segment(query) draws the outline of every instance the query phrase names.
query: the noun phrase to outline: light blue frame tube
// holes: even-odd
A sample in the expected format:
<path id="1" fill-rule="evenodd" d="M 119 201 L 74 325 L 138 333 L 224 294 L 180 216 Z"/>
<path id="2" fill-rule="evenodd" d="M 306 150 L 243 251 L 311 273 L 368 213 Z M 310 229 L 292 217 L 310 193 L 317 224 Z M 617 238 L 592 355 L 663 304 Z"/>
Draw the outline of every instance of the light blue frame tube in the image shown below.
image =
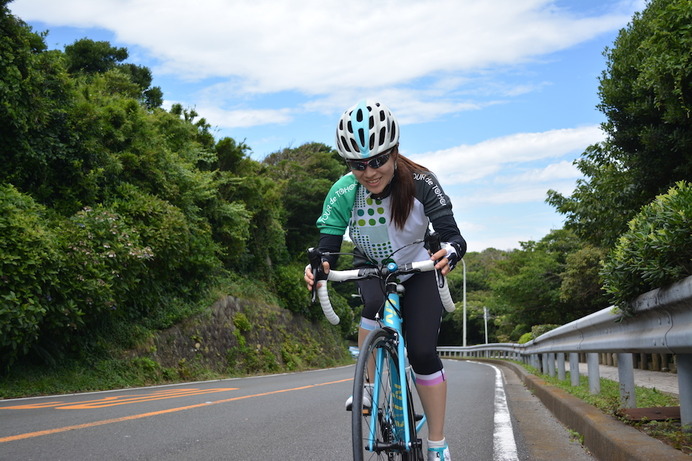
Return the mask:
<path id="1" fill-rule="evenodd" d="M 399 420 L 393 422 L 399 427 L 399 434 L 407 448 L 411 448 L 412 438 L 410 427 L 408 403 L 408 389 L 406 385 L 406 369 L 404 340 L 399 340 L 398 345 L 398 376 L 392 376 L 391 388 L 394 399 L 393 405 Z M 399 297 L 398 293 L 389 293 L 384 309 L 382 324 L 396 331 L 400 338 L 402 334 L 402 320 L 400 316 Z M 383 351 L 379 350 L 376 359 L 376 376 L 373 390 L 374 394 L 372 409 L 378 408 L 378 402 L 380 386 L 380 371 L 383 365 L 384 355 Z M 376 430 L 377 418 L 373 416 L 370 421 L 370 433 L 369 447 L 372 452 Z M 420 424 L 421 429 L 425 420 L 424 418 Z"/>

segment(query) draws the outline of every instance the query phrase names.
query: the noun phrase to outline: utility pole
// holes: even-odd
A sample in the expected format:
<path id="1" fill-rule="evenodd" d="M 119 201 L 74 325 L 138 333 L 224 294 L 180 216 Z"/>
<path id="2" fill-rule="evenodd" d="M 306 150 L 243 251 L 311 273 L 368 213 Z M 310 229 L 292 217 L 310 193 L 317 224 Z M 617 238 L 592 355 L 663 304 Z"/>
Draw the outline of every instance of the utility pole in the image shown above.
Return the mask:
<path id="1" fill-rule="evenodd" d="M 466 265 L 463 257 L 461 261 L 463 266 L 463 346 L 466 347 L 467 345 L 467 325 L 466 302 Z"/>
<path id="2" fill-rule="evenodd" d="M 485 333 L 485 344 L 488 344 L 488 308 L 486 307 L 484 307 L 484 313 Z"/>

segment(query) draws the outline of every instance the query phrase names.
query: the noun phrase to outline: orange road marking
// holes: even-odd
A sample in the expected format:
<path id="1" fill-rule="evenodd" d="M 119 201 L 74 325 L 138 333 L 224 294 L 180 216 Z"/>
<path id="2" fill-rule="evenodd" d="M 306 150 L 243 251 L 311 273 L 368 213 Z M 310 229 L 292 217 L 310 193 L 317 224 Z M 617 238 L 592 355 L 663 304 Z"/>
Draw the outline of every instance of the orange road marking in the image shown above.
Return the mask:
<path id="1" fill-rule="evenodd" d="M 90 428 L 99 426 L 109 424 L 133 420 L 182 411 L 208 406 L 251 398 L 259 397 L 283 393 L 307 389 L 334 384 L 350 381 L 354 378 L 350 378 L 341 380 L 285 389 L 250 395 L 236 397 L 210 402 L 174 408 L 152 412 L 111 419 L 76 425 L 21 434 L 0 438 L 0 443 L 8 442 L 49 435 L 74 430 Z"/>
<path id="2" fill-rule="evenodd" d="M 127 395 L 106 397 L 101 399 L 68 403 L 59 401 L 12 406 L 0 407 L 0 410 L 25 410 L 47 408 L 53 407 L 56 409 L 92 409 L 143 402 L 189 396 L 237 390 L 239 388 L 219 388 L 215 389 L 184 389 L 164 390 L 148 394 L 140 395 Z"/>

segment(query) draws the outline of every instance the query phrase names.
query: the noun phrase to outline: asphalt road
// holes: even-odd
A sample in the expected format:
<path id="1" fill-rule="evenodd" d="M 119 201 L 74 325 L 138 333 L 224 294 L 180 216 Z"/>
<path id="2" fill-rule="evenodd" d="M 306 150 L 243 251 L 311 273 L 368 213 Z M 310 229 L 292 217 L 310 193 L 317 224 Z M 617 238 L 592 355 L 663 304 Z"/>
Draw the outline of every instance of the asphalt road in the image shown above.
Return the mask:
<path id="1" fill-rule="evenodd" d="M 250 460 L 347 460 L 351 458 L 350 439 L 350 415 L 342 405 L 351 392 L 354 366 L 326 370 L 95 393 L 0 401 L 0 460 Z M 445 364 L 449 385 L 446 434 L 453 458 L 478 461 L 549 460 L 581 461 L 591 459 L 559 424 L 509 371 L 478 363 L 446 360 Z"/>

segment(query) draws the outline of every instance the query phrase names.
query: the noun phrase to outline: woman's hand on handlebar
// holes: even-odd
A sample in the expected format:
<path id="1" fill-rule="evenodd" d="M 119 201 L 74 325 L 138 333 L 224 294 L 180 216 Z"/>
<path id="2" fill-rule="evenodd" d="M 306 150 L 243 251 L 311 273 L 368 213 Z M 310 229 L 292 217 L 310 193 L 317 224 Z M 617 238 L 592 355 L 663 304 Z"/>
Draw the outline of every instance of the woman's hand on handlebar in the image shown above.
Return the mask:
<path id="1" fill-rule="evenodd" d="M 436 261 L 435 267 L 444 277 L 449 273 L 451 269 L 449 265 L 449 262 L 447 258 L 447 250 L 443 248 L 431 256 L 431 260 Z"/>
<path id="2" fill-rule="evenodd" d="M 311 291 L 313 290 L 314 280 L 314 276 L 312 272 L 311 265 L 307 265 L 305 269 L 304 278 L 308 290 Z M 329 273 L 330 267 L 329 262 L 325 261 L 321 264 L 323 264 L 323 269 L 326 275 Z M 319 289 L 319 283 L 318 286 Z"/>

